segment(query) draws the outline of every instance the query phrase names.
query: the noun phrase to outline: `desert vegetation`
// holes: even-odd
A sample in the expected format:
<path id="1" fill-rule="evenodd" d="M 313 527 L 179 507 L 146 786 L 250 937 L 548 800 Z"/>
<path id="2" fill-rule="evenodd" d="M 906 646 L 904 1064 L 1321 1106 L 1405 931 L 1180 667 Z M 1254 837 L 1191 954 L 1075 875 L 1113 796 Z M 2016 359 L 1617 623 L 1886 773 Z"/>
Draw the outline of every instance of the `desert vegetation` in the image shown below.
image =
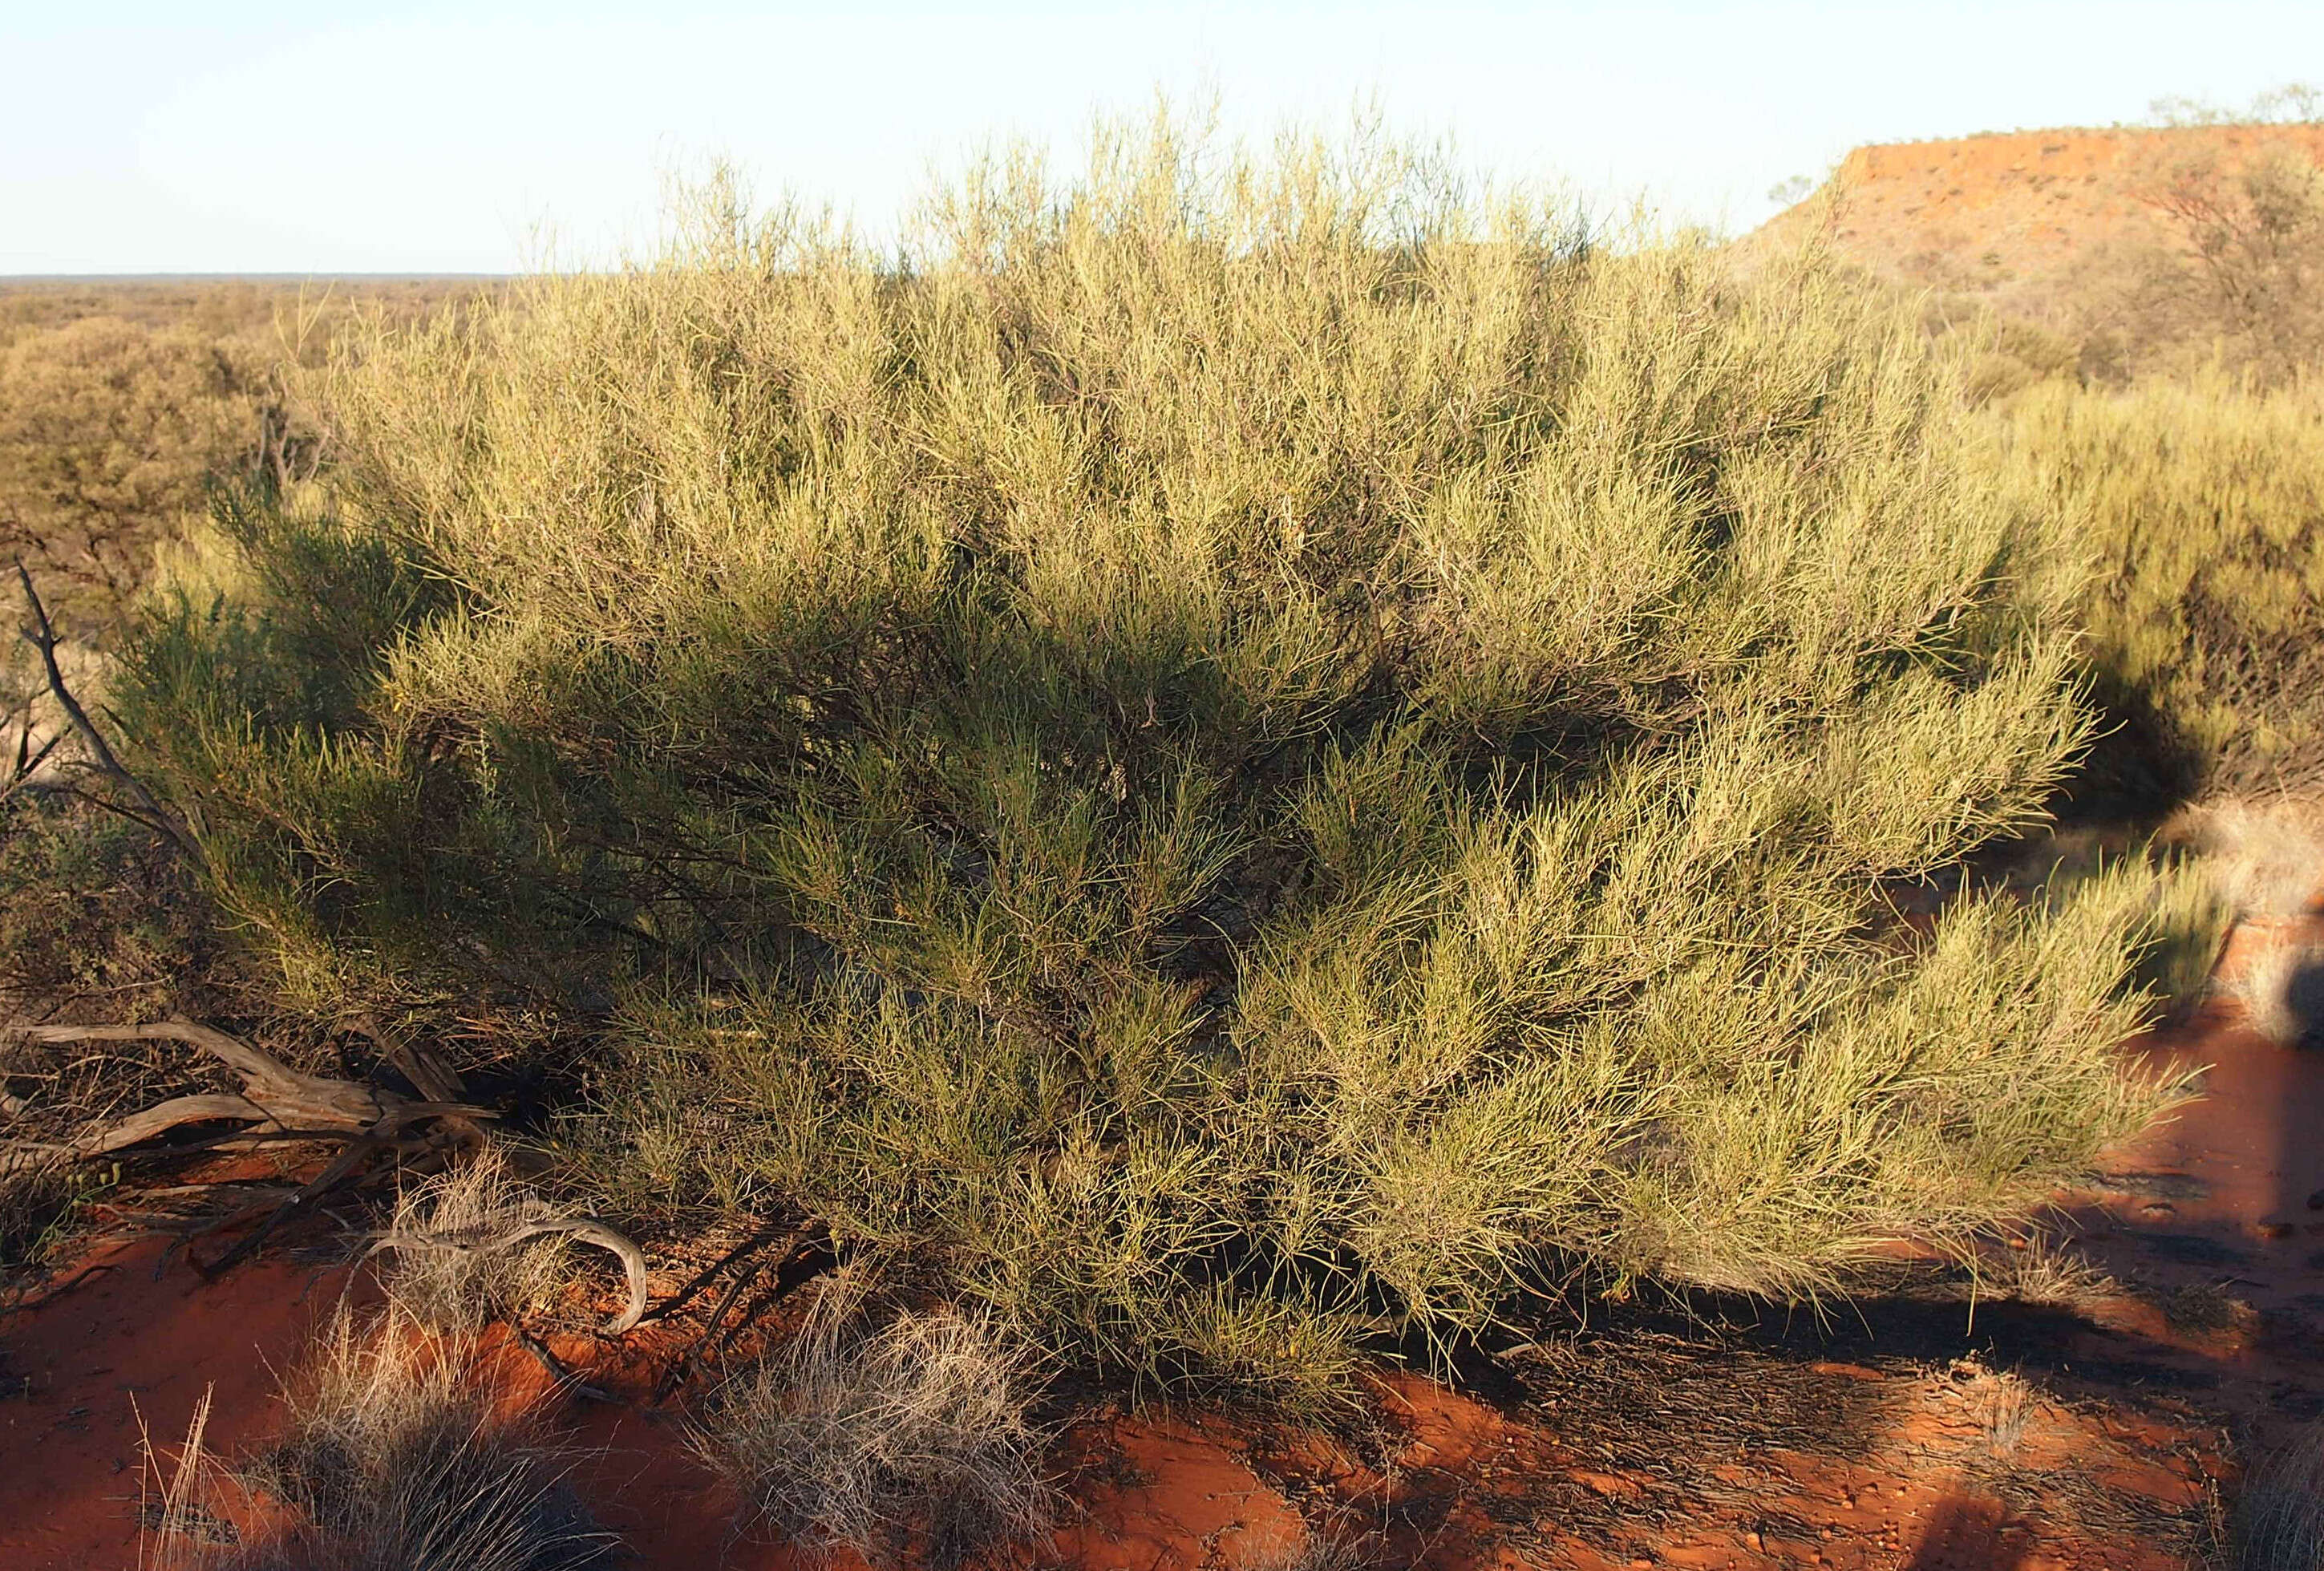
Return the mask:
<path id="1" fill-rule="evenodd" d="M 2090 692 L 2115 725 L 2098 750 L 2093 780 L 2146 807 L 2194 799 L 2313 799 L 2324 782 L 2324 735 L 2310 703 L 2324 651 L 2324 394 L 2309 380 L 2270 390 L 2218 369 L 2116 392 L 2050 381 L 2016 394 L 1996 416 L 2008 473 L 2037 492 L 2087 555 L 2089 579 L 2080 607 Z"/>
<path id="2" fill-rule="evenodd" d="M 1 500 L 124 766 L 106 770 L 64 729 L 42 671 L 16 667 L 14 776 L 0 802 L 0 993 L 19 1019 L 102 1016 L 0 1044 L 10 1142 L 0 1206 L 11 1261 L 46 1248 L 124 1110 L 226 1084 L 163 1046 L 221 1013 L 266 1032 L 268 1076 L 330 1095 L 373 1077 L 346 1139 L 432 1169 L 370 1237 L 389 1308 L 337 1320 L 289 1398 L 290 1432 L 232 1485 L 283 1502 L 351 1564 L 596 1565 L 610 1542 L 572 1501 L 555 1447 L 471 1388 L 495 1325 L 597 1324 L 574 1242 L 613 1251 L 644 1310 L 643 1237 L 795 1224 L 840 1263 L 804 1329 L 702 1397 L 689 1430 L 750 1530 L 895 1563 L 960 1564 L 1047 1523 L 1043 1381 L 1343 1419 L 1383 1358 L 1446 1363 L 1550 1301 L 1708 1294 L 1815 1303 L 1852 1290 L 1904 1240 L 1964 1259 L 2190 1090 L 2118 1050 L 2144 1025 L 2202 996 L 2229 921 L 2312 894 L 2324 434 L 2298 311 L 2261 305 L 2200 370 L 2125 380 L 2042 327 L 1932 331 L 1930 308 L 1811 243 L 1738 260 L 1705 239 L 1612 232 L 1375 139 L 1223 150 L 1167 117 L 1106 130 L 1085 168 L 1001 153 L 930 194 L 899 252 L 710 182 L 658 253 L 603 272 L 541 274 L 441 310 L 336 310 L 267 359 L 124 313 L 20 312 L 0 340 L 0 440 L 38 448 Z M 2233 225 L 2172 299 L 2224 321 L 2234 268 L 2306 278 L 2308 172 L 2229 193 L 2268 218 L 2267 254 Z M 2315 1034 L 2314 955 L 2288 952 L 2246 979 L 2252 1015 L 2287 1044 Z M 2024 1302 L 2081 1303 L 2105 1279 L 2038 1249 L 2010 1267 Z M 2043 835 L 2071 819 L 2132 825 L 2107 855 L 2068 857 Z M 526 1111 L 492 1136 L 484 1086 L 521 1086 Z M 489 1147 L 528 1144 L 530 1188 Z M 1992 1422 L 2015 1446 L 2030 1395 Z"/>
<path id="3" fill-rule="evenodd" d="M 1523 202 L 1470 204 L 1399 153 L 1311 148 L 1212 169 L 1167 129 L 1120 135 L 1074 177 L 1000 162 L 932 201 L 923 248 L 902 268 L 715 193 L 669 254 L 614 274 L 538 279 L 468 319 L 348 339 L 317 398 L 337 459 L 324 485 L 235 499 L 125 649 L 116 707 L 202 844 L 217 897 L 271 949 L 287 995 L 327 1012 L 486 995 L 594 1028 L 588 1155 L 609 1182 L 697 1205 L 787 1206 L 1028 1329 L 1055 1353 L 1154 1382 L 1314 1402 L 1343 1388 L 1367 1335 L 1474 1331 L 1525 1290 L 1667 1281 L 1787 1295 L 1829 1291 L 1884 1236 L 1957 1234 L 2021 1206 L 2171 1095 L 2121 1070 L 2111 1048 L 2142 1016 L 2148 875 L 2126 864 L 2054 900 L 1964 899 L 1922 943 L 1895 941 L 1884 892 L 2040 819 L 2092 735 L 2076 689 L 2075 582 L 2047 511 L 2006 483 L 1914 319 L 1812 254 L 1745 286 L 1698 244 L 1600 247 Z"/>
<path id="4" fill-rule="evenodd" d="M 32 283 L 0 290 L 0 559 L 23 560 L 35 575 L 57 618 L 84 642 L 103 642 L 151 578 L 156 550 L 206 509 L 209 488 L 221 482 L 281 485 L 313 472 L 318 434 L 300 413 L 290 380 L 300 368 L 319 365 L 336 332 L 361 311 L 408 318 L 445 308 L 477 286 L 394 282 L 350 290 L 233 283 L 91 286 Z"/>
<path id="5" fill-rule="evenodd" d="M 284 1425 L 263 1451 L 234 1460 L 209 1454 L 205 1446 L 207 1403 L 175 1456 L 149 1450 L 148 1478 L 161 1563 L 171 1571 L 284 1571 L 326 1565 L 373 1571 L 573 1571 L 616 1564 L 618 1541 L 595 1524 L 568 1482 L 576 1460 L 540 1425 L 540 1403 L 508 1400 L 492 1369 L 506 1348 L 484 1337 L 478 1316 L 516 1317 L 558 1271 L 553 1254 L 480 1245 L 476 1236 L 540 1215 L 546 1204 L 519 1187 L 490 1157 L 404 1198 L 390 1236 L 405 1241 L 468 1241 L 466 1251 L 406 1249 L 384 1275 L 385 1301 L 367 1312 L 342 1304 L 327 1319 L 305 1360 L 283 1380 Z M 294 1551 L 270 1540 L 244 1548 L 239 1528 L 271 1509 L 298 1523 Z"/>
<path id="6" fill-rule="evenodd" d="M 1046 1438 L 1026 1418 L 1031 1386 L 1027 1352 L 993 1317 L 907 1311 L 873 1328 L 853 1326 L 852 1282 L 831 1277 L 806 1329 L 782 1351 L 716 1391 L 696 1432 L 696 1449 L 744 1501 L 744 1524 L 816 1551 L 853 1550 L 878 1564 L 920 1565 L 948 1571 L 999 1548 L 1032 1541 L 1048 1523 L 1048 1490 L 1040 1467 Z"/>

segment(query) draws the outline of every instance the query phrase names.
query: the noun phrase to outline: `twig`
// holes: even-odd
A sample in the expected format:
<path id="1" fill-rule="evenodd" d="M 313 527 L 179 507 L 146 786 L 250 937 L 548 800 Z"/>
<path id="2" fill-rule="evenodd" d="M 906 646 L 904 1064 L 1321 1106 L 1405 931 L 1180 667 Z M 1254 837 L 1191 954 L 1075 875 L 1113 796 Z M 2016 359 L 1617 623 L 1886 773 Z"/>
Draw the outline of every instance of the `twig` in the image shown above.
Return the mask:
<path id="1" fill-rule="evenodd" d="M 645 1315 L 648 1299 L 647 1269 L 642 1251 L 628 1237 L 603 1223 L 586 1217 L 543 1215 L 493 1234 L 441 1234 L 392 1232 L 376 1238 L 369 1252 L 386 1251 L 434 1251 L 452 1252 L 491 1252 L 512 1248 L 534 1237 L 560 1235 L 601 1248 L 616 1256 L 624 1268 L 629 1297 L 625 1310 L 601 1328 L 604 1335 L 622 1335 L 635 1327 Z"/>
<path id="2" fill-rule="evenodd" d="M 206 1280 L 214 1280 L 254 1251 L 290 1215 L 355 1172 L 371 1155 L 390 1142 L 373 1131 L 350 1142 L 317 1177 L 269 1211 L 258 1226 L 208 1265 L 195 1259 L 189 1248 L 189 1259 Z"/>
<path id="3" fill-rule="evenodd" d="M 122 764 L 67 684 L 55 652 L 59 642 L 48 613 L 22 559 L 15 563 L 20 587 L 37 625 L 20 629 L 21 636 L 40 652 L 49 689 L 90 751 L 97 769 L 128 791 L 156 827 L 167 835 L 197 870 L 208 871 L 208 860 L 188 828 L 152 794 L 143 782 Z"/>
<path id="4" fill-rule="evenodd" d="M 747 1254 L 772 1241 L 789 1228 L 769 1225 L 748 1237 L 700 1271 L 670 1297 L 653 1308 L 644 1317 L 644 1321 L 661 1320 L 678 1311 L 701 1292 L 718 1274 Z"/>
<path id="5" fill-rule="evenodd" d="M 523 1327 L 512 1326 L 512 1329 L 519 1341 L 557 1383 L 558 1387 L 582 1399 L 609 1404 L 616 1400 L 608 1392 L 586 1382 L 560 1360 L 543 1342 Z"/>
<path id="6" fill-rule="evenodd" d="M 658 1383 L 653 1398 L 653 1405 L 658 1405 L 691 1379 L 697 1362 L 727 1314 L 747 1286 L 763 1272 L 765 1262 L 760 1261 L 737 1273 L 706 1324 L 702 1333 L 687 1354 Z"/>
<path id="7" fill-rule="evenodd" d="M 65 734 L 61 732 L 53 733 L 45 739 L 36 753 L 29 748 L 32 731 L 29 713 L 23 724 L 17 752 L 8 780 L 0 789 L 0 801 L 5 800 L 26 783 L 61 742 Z"/>
<path id="8" fill-rule="evenodd" d="M 63 1282 L 51 1289 L 36 1298 L 18 1298 L 3 1306 L 10 1312 L 29 1313 L 42 1308 L 97 1276 L 110 1272 L 117 1269 L 116 1262 L 106 1261 L 87 1266 Z"/>
<path id="9" fill-rule="evenodd" d="M 723 1322 L 748 1286 L 765 1275 L 768 1262 L 762 1259 L 736 1276 L 688 1353 L 660 1381 L 652 1400 L 656 1406 L 692 1379 L 706 1352 L 722 1355 L 733 1338 L 772 1305 L 781 1301 L 802 1282 L 829 1268 L 836 1258 L 827 1240 L 818 1234 L 806 1239 L 775 1267 L 775 1280 L 770 1289 L 752 1299 L 738 1320 L 722 1330 Z"/>

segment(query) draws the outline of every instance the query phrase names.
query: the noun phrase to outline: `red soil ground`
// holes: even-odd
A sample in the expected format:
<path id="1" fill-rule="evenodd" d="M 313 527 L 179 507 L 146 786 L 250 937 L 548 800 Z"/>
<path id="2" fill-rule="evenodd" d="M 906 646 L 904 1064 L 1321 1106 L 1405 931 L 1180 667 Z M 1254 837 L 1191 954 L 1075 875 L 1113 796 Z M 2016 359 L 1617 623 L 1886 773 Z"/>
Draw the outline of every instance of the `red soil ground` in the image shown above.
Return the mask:
<path id="1" fill-rule="evenodd" d="M 2116 1154 L 2089 1192 L 2060 1197 L 2061 1216 L 2117 1286 L 2077 1295 L 2072 1308 L 1877 1298 L 1816 1317 L 1699 1305 L 1692 1319 L 1642 1309 L 1500 1350 L 1458 1390 L 1407 1373 L 1383 1378 L 1371 1419 L 1331 1434 L 1198 1413 L 1095 1414 L 1070 1428 L 1054 1458 L 1071 1502 L 1056 1539 L 1028 1552 L 1029 1565 L 1139 1571 L 1288 1566 L 1320 1531 L 1340 1546 L 1339 1566 L 1691 1567 L 2129 1568 L 2181 1566 L 2216 1529 L 2236 1446 L 2264 1447 L 2323 1412 L 2324 1149 L 2324 1056 L 2273 1046 L 2224 1001 L 2129 1049 L 2172 1065 L 2209 1065 L 2205 1100 Z M 211 1449 L 228 1455 L 261 1442 L 280 1418 L 274 1391 L 321 1315 L 366 1285 L 346 1271 L 263 1259 L 207 1284 L 152 1237 L 101 1243 L 81 1264 L 94 1272 L 0 1324 L 0 1358 L 22 1388 L 0 1400 L 0 1566 L 15 1571 L 110 1571 L 139 1565 L 140 1425 L 169 1452 L 205 1391 L 212 1400 Z M 650 1571 L 789 1571 L 799 1557 L 730 1533 L 733 1503 L 686 1452 L 676 1405 L 653 1408 L 652 1387 L 697 1329 L 669 1321 L 616 1345 L 584 1335 L 552 1340 L 556 1352 L 615 1400 L 588 1403 L 564 1395 L 515 1347 L 497 1363 L 512 1400 L 543 1397 L 551 1427 L 581 1451 L 581 1492 Z M 2324 939 L 2324 921 L 2239 931 L 2229 969 L 2264 943 Z"/>
<path id="2" fill-rule="evenodd" d="M 2155 204 L 2176 173 L 2209 163 L 2231 173 L 2267 149 L 2288 148 L 2324 163 L 2324 125 L 2045 130 L 1861 147 L 1847 155 L 1819 194 L 1775 217 L 1746 244 L 1751 247 L 1794 243 L 1812 227 L 1823 231 L 1840 252 L 1878 273 L 1918 286 L 1978 294 L 2004 311 L 2061 327 L 2081 326 L 2124 286 L 2107 268 L 2130 263 L 2141 251 L 2179 244 Z"/>

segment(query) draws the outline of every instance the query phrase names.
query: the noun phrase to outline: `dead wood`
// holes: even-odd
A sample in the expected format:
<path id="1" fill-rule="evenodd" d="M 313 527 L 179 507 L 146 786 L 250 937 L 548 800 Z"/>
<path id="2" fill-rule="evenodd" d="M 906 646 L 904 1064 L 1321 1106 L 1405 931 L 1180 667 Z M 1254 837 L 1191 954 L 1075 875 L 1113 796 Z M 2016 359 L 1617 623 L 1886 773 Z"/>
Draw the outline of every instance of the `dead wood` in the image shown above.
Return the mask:
<path id="1" fill-rule="evenodd" d="M 582 1400 L 612 1405 L 616 1399 L 602 1389 L 588 1383 L 576 1372 L 565 1364 L 543 1341 L 521 1326 L 511 1326 L 513 1335 L 559 1388 Z"/>
<path id="2" fill-rule="evenodd" d="M 537 1237 L 559 1235 L 607 1251 L 620 1260 L 625 1273 L 629 1298 L 624 1311 L 602 1327 L 603 1335 L 620 1335 L 635 1327 L 645 1315 L 648 1298 L 647 1265 L 639 1245 L 612 1227 L 590 1218 L 542 1215 L 499 1230 L 456 1232 L 396 1231 L 380 1235 L 369 1252 L 387 1251 L 429 1251 L 493 1253 L 511 1249 Z"/>
<path id="3" fill-rule="evenodd" d="M 281 1224 L 360 1171 L 377 1154 L 419 1149 L 405 1135 L 410 1125 L 437 1119 L 454 1138 L 476 1138 L 475 1121 L 493 1118 L 490 1110 L 453 1100 L 413 1101 L 388 1089 L 301 1073 L 241 1039 L 190 1021 L 172 1020 L 130 1026 L 29 1025 L 11 1028 L 45 1043 L 171 1040 L 189 1044 L 234 1071 L 244 1083 L 241 1095 L 209 1093 L 176 1097 L 60 1145 L 14 1142 L 0 1149 L 0 1170 L 51 1160 L 85 1160 L 130 1150 L 184 1124 L 235 1121 L 252 1127 L 230 1136 L 195 1142 L 202 1150 L 238 1141 L 300 1137 L 345 1141 L 345 1146 L 316 1177 L 264 1213 L 263 1221 L 217 1260 L 197 1268 L 213 1278 L 259 1247 Z M 622 1335 L 644 1317 L 648 1302 L 647 1264 L 638 1244 L 596 1220 L 543 1210 L 508 1227 L 475 1233 L 392 1232 L 376 1239 L 370 1252 L 437 1250 L 500 1252 L 541 1236 L 560 1236 L 611 1252 L 623 1267 L 628 1292 L 626 1308 L 604 1327 L 604 1335 Z M 415 1049 L 397 1054 L 398 1067 L 421 1089 L 457 1092 L 458 1077 Z M 254 1207 L 204 1231 L 236 1224 L 259 1214 Z"/>
<path id="4" fill-rule="evenodd" d="M 189 1021 L 172 1020 L 134 1025 L 90 1026 L 46 1024 L 13 1027 L 36 1041 L 56 1043 L 88 1041 L 177 1040 L 191 1045 L 230 1068 L 245 1082 L 242 1094 L 204 1094 L 176 1097 L 87 1134 L 61 1147 L 12 1144 L 0 1153 L 0 1167 L 14 1167 L 60 1155 L 78 1160 L 118 1153 L 190 1123 L 233 1121 L 257 1127 L 239 1139 L 296 1132 L 300 1138 L 380 1139 L 423 1119 L 490 1120 L 490 1110 L 450 1101 L 414 1102 L 388 1091 L 349 1081 L 302 1074 L 242 1040 Z"/>
<path id="5" fill-rule="evenodd" d="M 56 652 L 60 642 L 44 605 L 23 561 L 16 562 L 16 569 L 22 591 L 34 624 L 19 629 L 22 637 L 40 653 L 49 690 L 87 746 L 96 770 L 118 784 L 137 803 L 137 811 L 130 813 L 169 838 L 197 870 L 208 869 L 207 857 L 185 824 L 153 795 L 138 777 L 123 765 L 66 682 Z"/>
<path id="6" fill-rule="evenodd" d="M 92 1026 L 47 1024 L 15 1027 L 32 1040 L 51 1043 L 87 1041 L 178 1040 L 194 1046 L 233 1070 L 244 1080 L 249 1099 L 263 1107 L 298 1110 L 309 1123 L 364 1127 L 378 1120 L 390 1102 L 401 1099 L 346 1080 L 309 1076 L 293 1070 L 269 1054 L 226 1033 L 186 1020 L 179 1019 L 134 1025 Z"/>
<path id="7" fill-rule="evenodd" d="M 131 1151 L 178 1128 L 195 1123 L 235 1123 L 244 1126 L 230 1134 L 195 1140 L 175 1149 L 188 1151 L 301 1141 L 342 1141 L 343 1148 L 317 1177 L 264 1212 L 263 1221 L 213 1262 L 195 1262 L 205 1276 L 215 1277 L 258 1248 L 278 1227 L 362 1169 L 375 1155 L 420 1150 L 404 1132 L 414 1124 L 438 1119 L 456 1139 L 478 1139 L 477 1121 L 493 1118 L 491 1111 L 456 1100 L 414 1101 L 383 1088 L 304 1074 L 239 1038 L 189 1021 L 172 1020 L 134 1025 L 32 1025 L 11 1028 L 43 1042 L 172 1040 L 188 1043 L 234 1071 L 244 1082 L 242 1094 L 205 1093 L 175 1097 L 60 1144 L 18 1141 L 0 1147 L 0 1172 L 59 1161 L 82 1160 Z M 456 1078 L 429 1075 L 427 1084 L 457 1086 Z M 633 1291 L 642 1292 L 642 1258 L 634 1272 Z M 254 1210 L 216 1225 L 233 1226 L 256 1214 Z"/>

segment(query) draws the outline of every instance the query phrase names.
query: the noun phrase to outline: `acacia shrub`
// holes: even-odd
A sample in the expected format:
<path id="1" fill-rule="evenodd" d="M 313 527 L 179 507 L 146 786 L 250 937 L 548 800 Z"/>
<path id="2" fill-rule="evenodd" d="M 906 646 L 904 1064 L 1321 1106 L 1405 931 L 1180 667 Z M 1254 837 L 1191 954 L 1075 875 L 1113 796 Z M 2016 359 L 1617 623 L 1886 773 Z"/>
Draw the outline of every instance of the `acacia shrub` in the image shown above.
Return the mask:
<path id="1" fill-rule="evenodd" d="M 2087 786 L 2148 809 L 2186 799 L 2314 799 L 2324 787 L 2324 728 L 2312 697 L 2324 677 L 2324 387 L 2306 376 L 2273 388 L 2218 369 L 2181 380 L 2149 380 L 2116 393 L 2043 384 L 1994 411 L 2010 481 L 2027 489 L 2030 507 L 2054 512 L 2091 564 L 2078 615 L 2089 631 L 2087 661 L 2092 694 L 2111 722 Z"/>
<path id="2" fill-rule="evenodd" d="M 1076 1359 L 1168 1382 L 1325 1401 L 1373 1333 L 1473 1329 L 1547 1283 L 1668 1281 L 1790 1296 L 1827 1291 L 1894 1234 L 1956 1235 L 2026 1204 L 2166 1096 L 2112 1051 L 2140 1018 L 2151 889 L 2122 867 L 2047 902 L 1972 895 L 1916 939 L 1886 918 L 1889 890 L 2037 819 L 2088 739 L 2055 538 L 1996 476 L 1991 446 L 1910 314 L 1811 254 L 1738 282 L 1716 254 L 1684 242 L 1605 251 L 1524 203 L 1468 204 L 1394 151 L 1309 147 L 1213 163 L 1167 128 L 1111 134 L 1071 180 L 1025 157 L 991 163 L 930 199 L 925 236 L 903 262 L 715 194 L 665 255 L 613 273 L 537 277 L 463 319 L 353 339 L 317 393 L 338 460 L 321 500 L 231 511 L 199 587 L 156 608 L 129 655 L 122 707 L 208 851 L 215 886 L 312 1005 L 517 995 L 602 1032 L 586 1143 L 634 1204 L 804 1207 L 853 1253 L 937 1278 Z"/>

